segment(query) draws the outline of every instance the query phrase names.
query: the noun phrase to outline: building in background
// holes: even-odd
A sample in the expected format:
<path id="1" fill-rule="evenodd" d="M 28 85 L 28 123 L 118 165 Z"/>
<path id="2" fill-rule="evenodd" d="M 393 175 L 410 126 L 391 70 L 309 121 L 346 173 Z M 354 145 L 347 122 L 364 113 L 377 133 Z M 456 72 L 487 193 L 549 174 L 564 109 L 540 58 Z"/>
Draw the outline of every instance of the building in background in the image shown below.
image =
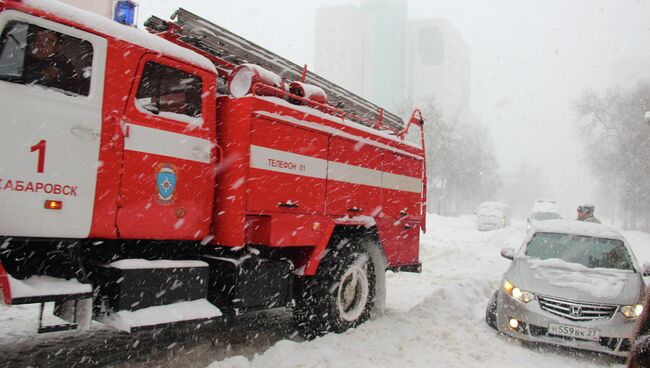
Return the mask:
<path id="1" fill-rule="evenodd" d="M 404 64 L 408 9 L 404 0 L 366 0 L 361 2 L 360 10 L 363 15 L 366 23 L 362 33 L 366 34 L 363 52 L 367 67 L 364 74 L 364 92 L 371 96 L 377 104 L 391 108 L 399 106 L 403 99 L 405 62 Z"/>
<path id="2" fill-rule="evenodd" d="M 316 12 L 315 72 L 392 111 L 403 111 L 405 104 L 422 105 L 425 100 L 434 99 L 444 115 L 451 118 L 473 123 L 477 118 L 470 111 L 470 59 L 469 48 L 458 32 L 447 20 L 439 18 L 408 21 L 408 7 L 404 0 L 364 0 L 359 7 L 351 6 L 324 7 Z"/>
<path id="3" fill-rule="evenodd" d="M 108 18 L 112 18 L 113 4 L 113 0 L 60 0 L 63 2 L 73 6 L 99 14 Z"/>
<path id="4" fill-rule="evenodd" d="M 470 61 L 469 48 L 459 33 L 446 19 L 438 18 L 410 21 L 408 25 L 406 47 L 406 52 L 404 73 L 405 87 L 402 96 L 407 100 L 418 104 L 424 99 L 434 98 L 444 115 L 451 118 L 457 118 L 467 121 L 475 121 L 470 112 Z"/>
<path id="5" fill-rule="evenodd" d="M 350 6 L 336 6 L 319 9 L 316 18 L 315 39 L 315 64 L 314 69 L 321 75 L 343 86 L 356 94 L 363 95 L 366 90 L 363 82 L 369 79 L 365 77 L 364 72 L 370 66 L 366 64 L 367 60 L 363 51 L 368 42 L 368 32 L 363 32 L 363 28 L 368 21 L 358 7 Z"/>

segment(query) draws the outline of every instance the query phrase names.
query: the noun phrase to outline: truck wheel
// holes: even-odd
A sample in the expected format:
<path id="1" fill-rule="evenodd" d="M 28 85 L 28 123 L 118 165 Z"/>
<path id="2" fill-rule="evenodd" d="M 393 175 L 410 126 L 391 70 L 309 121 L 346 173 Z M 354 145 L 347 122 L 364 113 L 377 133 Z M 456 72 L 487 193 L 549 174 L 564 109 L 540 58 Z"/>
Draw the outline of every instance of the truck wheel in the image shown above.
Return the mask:
<path id="1" fill-rule="evenodd" d="M 486 308 L 486 317 L 485 315 L 486 322 L 492 329 L 498 330 L 497 325 L 497 317 L 496 313 L 497 309 L 497 295 L 498 291 L 495 291 L 490 299 Z"/>
<path id="2" fill-rule="evenodd" d="M 298 326 L 299 332 L 306 338 L 311 339 L 332 332 L 340 333 L 350 328 L 355 327 L 369 319 L 374 303 L 376 292 L 376 282 L 375 265 L 365 248 L 359 245 L 351 243 L 347 243 L 339 247 L 331 248 L 321 262 L 316 276 L 299 281 L 294 312 L 294 318 Z"/>

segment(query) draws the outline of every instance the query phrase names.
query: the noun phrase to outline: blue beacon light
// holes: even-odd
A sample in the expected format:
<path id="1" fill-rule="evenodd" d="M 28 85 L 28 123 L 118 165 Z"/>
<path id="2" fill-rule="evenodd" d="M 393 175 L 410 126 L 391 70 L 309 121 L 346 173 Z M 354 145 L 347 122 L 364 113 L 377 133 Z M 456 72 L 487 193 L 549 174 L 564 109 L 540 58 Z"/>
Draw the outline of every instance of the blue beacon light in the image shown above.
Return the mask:
<path id="1" fill-rule="evenodd" d="M 136 18 L 135 16 L 137 4 L 134 0 L 116 0 L 114 8 L 114 20 L 119 23 L 131 26 L 135 26 Z"/>

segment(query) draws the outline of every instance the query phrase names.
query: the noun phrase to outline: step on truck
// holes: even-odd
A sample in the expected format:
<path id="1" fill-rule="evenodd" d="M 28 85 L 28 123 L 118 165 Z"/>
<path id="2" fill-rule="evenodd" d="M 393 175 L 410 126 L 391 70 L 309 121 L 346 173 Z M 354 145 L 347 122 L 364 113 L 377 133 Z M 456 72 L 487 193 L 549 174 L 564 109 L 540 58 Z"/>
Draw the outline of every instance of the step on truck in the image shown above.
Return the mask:
<path id="1" fill-rule="evenodd" d="M 49 0 L 0 0 L 0 284 L 4 305 L 40 304 L 39 333 L 87 327 L 93 319 L 127 332 L 189 321 L 194 323 L 273 308 L 291 309 L 299 332 L 308 337 L 343 331 L 363 322 L 385 302 L 384 283 L 386 270 L 420 272 L 419 235 L 425 228 L 425 168 L 423 118 L 417 110 L 405 121 L 335 84 L 182 8 L 168 20 L 150 17 L 143 31 Z M 61 324 L 44 324 L 43 313 L 52 309 Z"/>

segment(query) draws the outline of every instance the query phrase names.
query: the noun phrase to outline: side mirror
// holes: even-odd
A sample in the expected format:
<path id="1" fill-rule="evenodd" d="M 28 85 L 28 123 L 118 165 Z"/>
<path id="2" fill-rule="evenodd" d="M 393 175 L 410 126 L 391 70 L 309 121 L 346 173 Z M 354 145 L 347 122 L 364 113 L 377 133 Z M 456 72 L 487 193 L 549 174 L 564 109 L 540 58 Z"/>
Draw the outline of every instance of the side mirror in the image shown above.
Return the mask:
<path id="1" fill-rule="evenodd" d="M 514 259 L 515 254 L 515 250 L 512 248 L 507 247 L 500 250 L 502 251 L 500 252 L 501 256 L 507 259 L 512 260 Z"/>
<path id="2" fill-rule="evenodd" d="M 642 267 L 642 276 L 650 276 L 650 263 L 644 263 Z"/>

